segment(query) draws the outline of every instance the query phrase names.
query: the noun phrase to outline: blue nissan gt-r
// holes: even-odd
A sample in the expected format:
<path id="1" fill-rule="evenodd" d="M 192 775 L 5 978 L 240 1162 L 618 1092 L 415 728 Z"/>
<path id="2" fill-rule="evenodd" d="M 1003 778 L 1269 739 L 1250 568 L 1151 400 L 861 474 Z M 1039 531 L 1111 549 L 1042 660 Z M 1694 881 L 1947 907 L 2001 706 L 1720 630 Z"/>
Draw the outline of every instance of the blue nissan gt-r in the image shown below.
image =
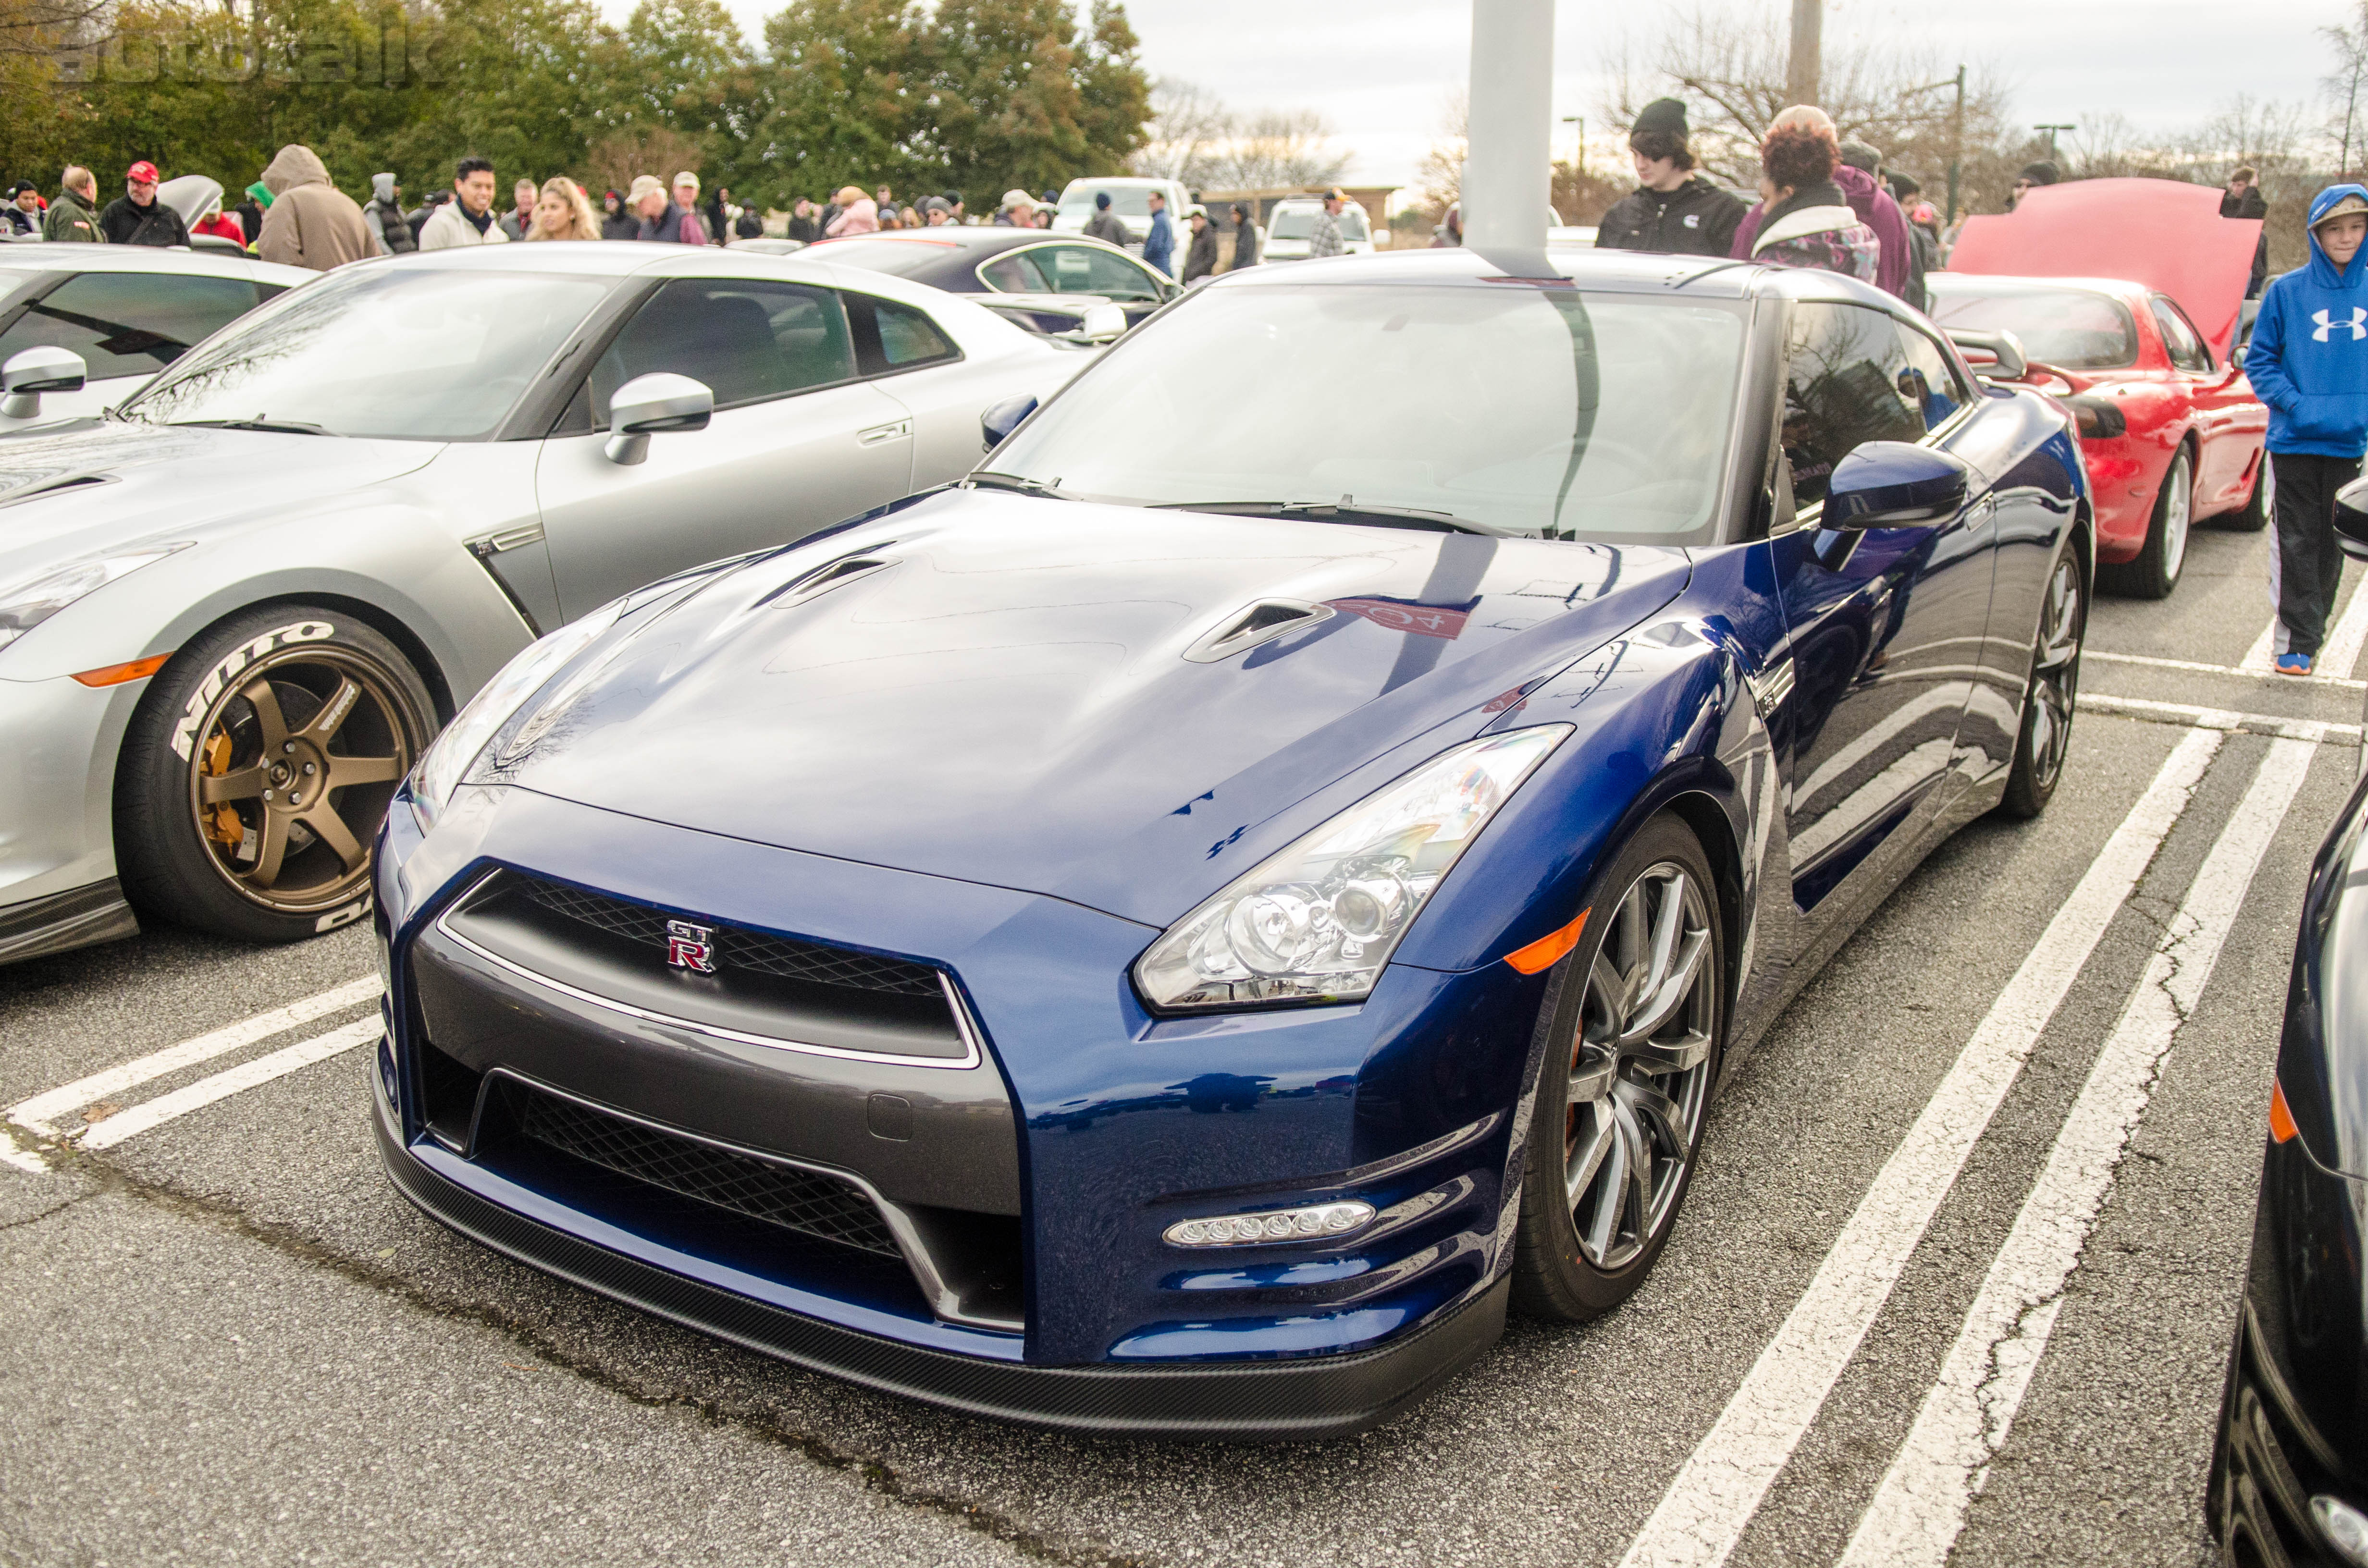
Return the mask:
<path id="1" fill-rule="evenodd" d="M 2076 437 L 2062 409 L 2032 392 L 1987 388 L 1920 315 L 1837 276 L 1685 258 L 1439 251 L 1247 271 L 1195 290 L 1036 411 L 988 410 L 993 453 L 973 475 L 799 543 L 652 585 L 537 642 L 486 687 L 424 757 L 382 830 L 377 876 L 392 1029 L 375 1074 L 378 1144 L 399 1188 L 455 1231 L 598 1291 L 803 1366 L 958 1409 L 1070 1428 L 1308 1437 L 1357 1430 L 1404 1407 L 1493 1343 L 1508 1307 L 1577 1321 L 1633 1293 L 1671 1233 L 1718 1082 L 1868 911 L 1944 835 L 1982 812 L 2041 811 L 2063 767 L 2092 568 L 2091 513 Z"/>

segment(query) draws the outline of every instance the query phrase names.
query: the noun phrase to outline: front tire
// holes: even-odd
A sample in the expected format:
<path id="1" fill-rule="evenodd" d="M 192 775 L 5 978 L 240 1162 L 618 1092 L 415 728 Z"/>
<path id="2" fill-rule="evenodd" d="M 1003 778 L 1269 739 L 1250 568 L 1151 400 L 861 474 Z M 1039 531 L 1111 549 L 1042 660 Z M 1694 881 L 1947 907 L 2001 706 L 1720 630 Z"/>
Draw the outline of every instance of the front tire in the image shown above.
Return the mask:
<path id="1" fill-rule="evenodd" d="M 2029 820 L 2044 811 L 2061 779 L 2075 710 L 2088 603 L 2077 554 L 2068 549 L 2058 560 L 2050 579 L 2034 642 L 2032 669 L 2026 691 L 2022 719 L 2006 791 L 1998 809 L 2008 817 Z"/>
<path id="2" fill-rule="evenodd" d="M 1530 1315 L 1568 1322 L 1589 1320 L 1615 1309 L 1639 1288 L 1666 1245 L 1697 1162 L 1710 1095 L 1720 1064 L 1725 1023 L 1724 934 L 1711 868 L 1697 838 L 1682 823 L 1666 815 L 1652 822 L 1623 849 L 1604 878 L 1579 945 L 1555 967 L 1542 1010 L 1543 1052 L 1529 1141 L 1512 1280 L 1513 1302 Z"/>
<path id="3" fill-rule="evenodd" d="M 2100 566 L 2100 586 L 2118 595 L 2146 599 L 2162 599 L 2173 591 L 2181 574 L 2191 529 L 2193 500 L 2192 462 L 2189 449 L 2184 444 L 2175 452 L 2159 489 L 2145 542 L 2136 557 L 2124 564 Z"/>
<path id="4" fill-rule="evenodd" d="M 2274 506 L 2274 480 L 2270 457 L 2265 448 L 2261 455 L 2251 494 L 2246 506 L 2219 519 L 2219 525 L 2233 531 L 2258 532 L 2268 527 Z"/>
<path id="5" fill-rule="evenodd" d="M 120 876 L 129 900 L 147 917 L 248 941 L 285 943 L 351 923 L 369 911 L 371 840 L 397 788 L 437 727 L 434 704 L 417 672 L 386 637 L 348 613 L 307 604 L 263 608 L 234 616 L 185 648 L 155 676 L 133 715 L 118 767 L 114 813 Z"/>

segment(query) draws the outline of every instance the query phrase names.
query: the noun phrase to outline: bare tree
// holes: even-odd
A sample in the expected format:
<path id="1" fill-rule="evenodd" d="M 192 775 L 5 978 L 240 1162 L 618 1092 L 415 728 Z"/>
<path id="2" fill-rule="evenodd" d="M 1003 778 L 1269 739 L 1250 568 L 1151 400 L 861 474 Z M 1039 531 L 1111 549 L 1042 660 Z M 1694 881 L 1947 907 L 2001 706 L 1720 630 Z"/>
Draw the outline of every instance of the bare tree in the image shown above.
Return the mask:
<path id="1" fill-rule="evenodd" d="M 1417 165 L 1416 186 L 1422 193 L 1424 211 L 1433 223 L 1442 222 L 1447 210 L 1460 200 L 1460 180 L 1468 152 L 1469 103 L 1467 92 L 1458 90 L 1443 100 L 1432 144 Z"/>
<path id="2" fill-rule="evenodd" d="M 1743 11 L 1700 2 L 1693 8 L 1658 19 L 1650 44 L 1640 51 L 1630 38 L 1615 52 L 1612 87 L 1601 109 L 1613 124 L 1628 125 L 1645 100 L 1667 93 L 1690 103 L 1696 157 L 1713 176 L 1739 186 L 1757 179 L 1757 149 L 1771 119 L 1789 104 L 1790 33 L 1785 15 L 1768 4 Z M 1953 62 L 1944 62 L 1929 51 L 1859 45 L 1826 49 L 1822 59 L 1822 103 L 1844 137 L 1862 140 L 1884 151 L 1887 165 L 1916 171 L 1930 188 L 1960 153 L 1954 121 Z M 1968 72 L 1964 123 L 1964 153 L 1998 142 L 2004 131 L 2005 91 L 1985 70 Z"/>
<path id="3" fill-rule="evenodd" d="M 2368 74 L 2368 0 L 2359 0 L 2352 26 L 2333 25 L 2318 30 L 2333 52 L 2332 69 L 2321 83 L 2331 108 L 2328 130 L 2338 144 L 2337 176 L 2346 178 L 2368 128 L 2361 114 L 2361 89 Z"/>
<path id="4" fill-rule="evenodd" d="M 1147 129 L 1148 141 L 1129 161 L 1130 171 L 1140 176 L 1176 179 L 1190 187 L 1216 184 L 1215 174 L 1235 136 L 1235 118 L 1214 94 L 1198 85 L 1165 77 L 1154 85 L 1152 95 L 1153 118 Z"/>
<path id="5" fill-rule="evenodd" d="M 1338 148 L 1329 119 L 1314 108 L 1258 111 L 1236 121 L 1232 138 L 1212 163 L 1209 183 L 1224 188 L 1268 189 L 1324 185 L 1338 179 L 1349 163 L 1349 153 Z"/>

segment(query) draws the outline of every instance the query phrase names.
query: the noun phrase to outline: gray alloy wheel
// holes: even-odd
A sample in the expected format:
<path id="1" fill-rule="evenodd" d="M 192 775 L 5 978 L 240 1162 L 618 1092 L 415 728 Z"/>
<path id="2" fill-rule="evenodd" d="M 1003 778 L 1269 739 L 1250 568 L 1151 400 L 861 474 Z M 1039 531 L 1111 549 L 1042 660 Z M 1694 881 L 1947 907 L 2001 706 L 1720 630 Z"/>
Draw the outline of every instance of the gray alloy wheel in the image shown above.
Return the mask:
<path id="1" fill-rule="evenodd" d="M 1724 939 L 1709 866 L 1697 840 L 1684 824 L 1666 815 L 1646 825 L 1613 865 L 1577 949 L 1564 960 L 1549 994 L 1514 1284 L 1516 1301 L 1533 1314 L 1577 1321 L 1610 1311 L 1639 1286 L 1668 1239 L 1692 1173 L 1719 1062 L 1724 1014 Z"/>
<path id="2" fill-rule="evenodd" d="M 1586 977 L 1579 1037 L 1573 1044 L 1566 1093 L 1563 1180 L 1580 1251 L 1589 1263 L 1608 1273 L 1634 1261 L 1668 1220 L 1691 1153 L 1706 1096 L 1716 1011 L 1713 979 L 1704 965 L 1712 946 L 1709 911 L 1701 888 L 1685 866 L 1667 860 L 1652 867 L 1627 890 Z"/>
<path id="3" fill-rule="evenodd" d="M 2043 605 L 2033 652 L 2033 666 L 2025 699 L 2023 720 L 2001 810 L 2009 816 L 2029 819 L 2043 811 L 2061 778 L 2074 716 L 2086 614 L 2086 597 L 2078 559 L 2068 550 L 2055 563 Z"/>

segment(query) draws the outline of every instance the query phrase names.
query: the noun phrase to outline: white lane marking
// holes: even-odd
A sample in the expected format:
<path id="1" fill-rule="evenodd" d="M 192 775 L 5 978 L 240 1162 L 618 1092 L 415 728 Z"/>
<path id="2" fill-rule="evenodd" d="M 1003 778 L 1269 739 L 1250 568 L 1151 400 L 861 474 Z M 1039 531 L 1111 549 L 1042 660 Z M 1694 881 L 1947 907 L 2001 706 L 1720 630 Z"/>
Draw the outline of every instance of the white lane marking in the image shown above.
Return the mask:
<path id="1" fill-rule="evenodd" d="M 2252 730 L 2288 739 L 2314 742 L 2338 741 L 2359 745 L 2363 738 L 2362 726 L 2209 709 L 2196 706 L 2082 692 L 2076 700 L 2080 710 L 2229 731 Z"/>
<path id="2" fill-rule="evenodd" d="M 2351 600 L 2325 640 L 2313 669 L 2324 667 L 2337 676 L 2349 678 L 2357 664 L 2364 643 L 2368 643 L 2368 592 L 2356 584 Z"/>
<path id="3" fill-rule="evenodd" d="M 2248 668 L 2175 659 L 2109 653 L 2092 648 L 2084 650 L 2082 656 L 2084 665 L 2099 662 L 2272 681 L 2287 681 L 2294 677 L 2279 676 L 2272 668 Z M 2354 690 L 2368 689 L 2368 681 L 2315 674 L 2309 679 L 2310 686 Z"/>
<path id="4" fill-rule="evenodd" d="M 2239 663 L 2239 667 L 2248 673 L 2273 673 L 2274 642 L 2279 628 L 2279 619 L 2274 608 L 2276 593 L 2272 588 L 2273 611 L 2270 620 Z M 2276 547 L 2273 541 L 2271 547 L 2273 554 Z"/>
<path id="5" fill-rule="evenodd" d="M 62 1136 L 54 1119 L 122 1091 L 270 1037 L 323 1016 L 375 998 L 382 989 L 378 977 L 360 977 L 326 992 L 259 1015 L 21 1101 L 8 1108 L 6 1119 L 45 1136 Z"/>
<path id="6" fill-rule="evenodd" d="M 79 1147 L 95 1150 L 108 1148 L 199 1108 L 380 1038 L 384 1026 L 377 1017 L 370 1017 L 199 1080 L 154 1100 L 147 1101 L 88 1127 L 76 1141 Z"/>
<path id="7" fill-rule="evenodd" d="M 20 1146 L 5 1128 L 0 1128 L 0 1164 L 31 1174 L 46 1174 L 50 1168 L 44 1159 L 36 1152 Z"/>
<path id="8" fill-rule="evenodd" d="M 2022 961 L 1849 1220 L 1807 1289 L 1665 1494 L 1622 1561 L 1623 1568 L 1713 1568 L 1725 1561 L 1851 1358 L 2026 1059 L 2104 933 L 2186 808 L 2226 735 L 2219 728 L 2196 728 L 2182 738 Z"/>
<path id="9" fill-rule="evenodd" d="M 2304 781 L 2316 747 L 2305 739 L 2277 740 L 2164 932 L 2059 1133 L 2045 1167 L 1986 1278 L 1942 1369 L 1841 1558 L 1841 1568 L 1938 1568 L 1944 1564 L 2048 1345 L 2056 1313 L 2178 1031 L 2196 1006 L 2262 859 Z"/>

